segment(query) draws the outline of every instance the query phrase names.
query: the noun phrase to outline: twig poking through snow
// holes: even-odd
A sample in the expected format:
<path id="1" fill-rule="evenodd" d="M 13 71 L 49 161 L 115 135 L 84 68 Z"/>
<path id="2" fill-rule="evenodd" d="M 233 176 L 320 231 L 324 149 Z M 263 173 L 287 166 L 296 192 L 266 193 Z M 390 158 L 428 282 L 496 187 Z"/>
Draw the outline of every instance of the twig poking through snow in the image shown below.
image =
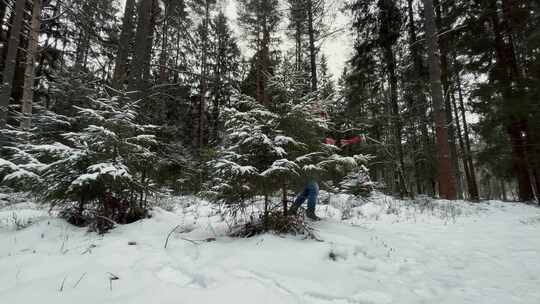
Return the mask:
<path id="1" fill-rule="evenodd" d="M 81 281 L 86 275 L 88 273 L 85 273 L 87 272 L 83 273 L 81 277 L 79 279 L 74 285 L 73 288 L 76 288 Z"/>
<path id="2" fill-rule="evenodd" d="M 180 225 L 177 225 L 175 228 L 170 231 L 166 239 L 165 246 L 164 244 L 164 249 L 168 248 L 167 247 L 170 236 L 174 233 L 174 231 L 180 227 Z"/>
<path id="3" fill-rule="evenodd" d="M 59 292 L 62 292 L 64 288 L 64 285 L 67 278 L 67 276 L 65 277 L 64 278 L 59 289 Z"/>
<path id="4" fill-rule="evenodd" d="M 112 281 L 117 280 L 119 280 L 119 277 L 109 272 L 108 271 L 109 277 L 109 282 L 111 292 L 112 290 Z"/>
<path id="5" fill-rule="evenodd" d="M 94 244 L 91 244 L 85 251 L 80 254 L 83 255 L 87 253 L 92 253 L 92 249 L 98 247 Z"/>
<path id="6" fill-rule="evenodd" d="M 216 241 L 216 238 L 212 237 L 209 238 L 201 240 L 193 240 L 185 238 L 181 238 L 181 239 L 192 243 L 196 245 L 199 245 L 200 243 L 207 242 L 207 243 Z"/>
<path id="7" fill-rule="evenodd" d="M 119 224 L 115 221 L 111 219 L 104 216 L 98 215 L 96 215 L 97 218 L 107 221 L 116 226 L 119 226 Z"/>
<path id="8" fill-rule="evenodd" d="M 19 278 L 21 271 L 21 269 L 18 269 L 15 279 L 15 284 L 18 285 Z"/>
<path id="9" fill-rule="evenodd" d="M 186 238 L 181 238 L 181 239 L 192 243 L 196 245 L 198 245 L 197 241 L 188 239 Z"/>

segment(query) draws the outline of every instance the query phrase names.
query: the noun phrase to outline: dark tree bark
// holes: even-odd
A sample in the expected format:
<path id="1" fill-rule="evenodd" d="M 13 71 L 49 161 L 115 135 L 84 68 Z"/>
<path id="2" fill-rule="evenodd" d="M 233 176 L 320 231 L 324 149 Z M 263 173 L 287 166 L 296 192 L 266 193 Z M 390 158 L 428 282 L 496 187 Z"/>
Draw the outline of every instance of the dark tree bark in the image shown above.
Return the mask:
<path id="1" fill-rule="evenodd" d="M 206 128 L 206 111 L 207 105 L 208 81 L 209 70 L 208 59 L 208 52 L 210 13 L 210 4 L 208 0 L 205 0 L 205 7 L 203 25 L 203 29 L 202 42 L 203 44 L 201 56 L 201 65 L 200 88 L 200 98 L 198 108 L 198 124 L 196 140 L 197 140 L 196 146 L 199 150 L 204 144 L 204 140 Z"/>
<path id="2" fill-rule="evenodd" d="M 511 30 L 509 22 L 500 19 L 495 1 L 489 2 L 487 8 L 490 13 L 490 19 L 495 39 L 496 75 L 502 86 L 502 95 L 504 100 L 505 106 L 509 111 L 516 107 L 514 103 L 515 90 L 514 86 L 520 78 L 519 70 L 516 59 Z M 529 201 L 534 199 L 529 163 L 527 159 L 527 141 L 526 137 L 528 129 L 527 121 L 525 117 L 518 112 L 511 112 L 506 123 L 506 130 L 509 136 L 512 147 L 512 156 L 513 170 L 518 183 L 518 194 L 520 201 Z M 508 0 L 503 0 L 503 17 L 510 18 L 507 14 L 510 6 Z"/>
<path id="3" fill-rule="evenodd" d="M 266 23 L 264 20 L 262 28 L 262 35 L 263 37 L 259 47 L 260 51 L 257 59 L 258 63 L 257 74 L 257 83 L 256 87 L 257 93 L 257 101 L 265 105 L 270 105 L 270 98 L 267 92 L 266 88 L 270 71 L 271 60 L 270 57 L 270 32 Z"/>
<path id="4" fill-rule="evenodd" d="M 90 1 L 85 1 L 82 7 L 83 15 L 87 20 L 80 20 L 85 24 L 79 30 L 78 38 L 76 46 L 75 55 L 75 66 L 79 69 L 86 69 L 87 62 L 90 45 L 90 34 L 89 29 L 92 25 L 93 20 L 96 13 L 95 8 Z"/>
<path id="5" fill-rule="evenodd" d="M 147 86 L 151 81 L 151 73 L 150 75 L 151 68 L 152 52 L 155 35 L 155 28 L 160 12 L 159 0 L 153 0 L 152 7 L 150 15 L 151 15 L 150 22 L 148 41 L 146 45 L 146 51 L 144 55 L 145 56 L 143 61 L 144 63 L 142 71 L 143 87 Z"/>
<path id="6" fill-rule="evenodd" d="M 159 61 L 159 83 L 166 83 L 169 77 L 167 67 L 167 62 L 169 59 L 168 52 L 169 52 L 168 48 L 169 30 L 169 23 L 171 7 L 171 1 L 165 1 L 164 16 L 162 23 L 162 28 L 161 49 Z"/>
<path id="7" fill-rule="evenodd" d="M 4 21 L 6 14 L 7 4 L 10 2 L 6 0 L 4 1 L 0 1 L 0 40 L 4 43 L 7 39 L 5 32 L 3 30 Z M 5 46 L 6 45 L 2 46 L 5 47 Z"/>
<path id="8" fill-rule="evenodd" d="M 462 156 L 461 158 L 465 172 L 465 176 L 467 184 L 467 189 L 469 193 L 469 199 L 472 199 L 471 190 L 472 186 L 471 185 L 471 180 L 469 164 L 465 155 L 467 153 L 464 141 L 462 134 L 462 131 L 460 123 L 458 109 L 454 94 L 452 94 L 451 98 L 454 117 L 456 124 L 456 131 Z"/>
<path id="9" fill-rule="evenodd" d="M 415 149 L 427 149 L 430 145 L 430 137 L 428 129 L 428 123 L 425 118 L 429 105 L 423 90 L 423 82 L 427 79 L 420 48 L 422 46 L 418 43 L 417 30 L 414 20 L 413 0 L 407 0 L 408 23 L 409 39 L 409 47 L 414 67 L 414 75 L 412 91 L 414 100 L 412 106 L 421 134 L 420 145 L 415 144 Z M 415 159 L 415 167 L 417 179 L 417 192 L 422 194 L 427 187 L 423 187 L 423 183 L 431 184 L 431 180 L 423 181 L 420 177 L 420 171 L 425 173 L 428 169 L 427 162 L 425 159 L 420 162 Z M 417 142 L 416 137 L 413 141 Z"/>
<path id="10" fill-rule="evenodd" d="M 22 23 L 24 16 L 26 0 L 16 0 L 15 7 L 14 16 L 11 29 L 4 69 L 3 74 L 3 78 L 0 95 L 0 128 L 5 128 L 7 121 L 8 109 L 13 86 L 13 80 L 17 62 L 17 53 L 20 41 L 20 36 L 22 27 Z"/>
<path id="11" fill-rule="evenodd" d="M 394 169 L 396 185 L 401 197 L 412 194 L 407 189 L 407 187 L 404 176 L 404 155 L 402 143 L 402 123 L 400 113 L 398 98 L 398 85 L 396 57 L 393 49 L 399 37 L 399 28 L 401 24 L 400 13 L 394 2 L 390 0 L 378 0 L 379 17 L 379 22 L 378 43 L 382 51 L 384 61 L 389 83 L 390 103 L 390 108 L 393 145 L 395 153 L 395 168 Z"/>
<path id="12" fill-rule="evenodd" d="M 0 1 L 0 21 L 1 25 L 3 25 L 3 21 L 5 17 L 6 10 L 8 1 L 7 0 L 5 1 Z"/>
<path id="13" fill-rule="evenodd" d="M 468 166 L 469 172 L 468 174 L 470 178 L 468 182 L 469 191 L 470 199 L 474 201 L 479 201 L 480 198 L 479 195 L 478 183 L 476 177 L 476 173 L 475 166 L 473 160 L 470 139 L 469 129 L 468 124 L 466 118 L 466 112 L 464 103 L 464 99 L 462 90 L 461 77 L 458 72 L 456 74 L 457 86 L 458 90 L 459 106 L 463 125 L 465 148 L 464 153 L 464 157 Z"/>
<path id="14" fill-rule="evenodd" d="M 505 181 L 501 179 L 500 181 L 501 189 L 501 195 L 502 193 L 501 199 L 504 201 L 508 201 L 506 190 L 506 188 Z"/>
<path id="15" fill-rule="evenodd" d="M 318 90 L 318 86 L 317 69 L 316 60 L 317 52 L 315 44 L 315 35 L 313 10 L 314 10 L 313 0 L 308 0 L 308 8 L 307 6 L 308 14 L 308 26 L 309 42 L 310 60 L 311 82 L 311 90 L 314 92 Z"/>
<path id="16" fill-rule="evenodd" d="M 395 56 L 391 47 L 390 47 L 385 50 L 385 59 L 389 75 L 390 89 L 390 102 L 394 134 L 393 136 L 397 154 L 397 168 L 395 168 L 396 172 L 396 179 L 401 198 L 405 195 L 409 194 L 406 185 L 404 177 L 404 155 L 402 143 L 402 125 L 399 111 L 398 96 L 398 81 L 396 73 L 396 69 Z"/>
<path id="17" fill-rule="evenodd" d="M 153 26 L 155 3 L 156 0 L 141 0 L 138 9 L 138 20 L 137 29 L 135 37 L 135 44 L 136 46 L 133 59 L 130 66 L 130 74 L 128 87 L 129 91 L 145 90 L 145 85 L 144 80 L 148 77 L 145 73 L 149 70 L 151 55 L 151 51 L 153 40 Z"/>
<path id="18" fill-rule="evenodd" d="M 22 110 L 23 118 L 21 122 L 21 128 L 27 130 L 31 128 L 32 109 L 32 105 L 34 94 L 35 72 L 35 64 L 38 53 L 39 37 L 41 22 L 40 17 L 42 4 L 42 0 L 34 0 L 33 2 L 32 17 L 31 28 L 29 40 L 29 44 L 26 55 L 26 63 L 22 101 Z"/>
<path id="19" fill-rule="evenodd" d="M 450 63 L 448 57 L 448 39 L 446 34 L 439 37 L 440 64 L 441 68 L 441 80 L 443 89 L 444 101 L 448 130 L 451 160 L 453 165 L 453 172 L 456 182 L 458 198 L 463 198 L 463 188 L 459 166 L 459 161 L 456 142 L 456 134 L 452 111 L 451 96 L 449 78 L 450 80 Z M 436 24 L 438 29 L 444 31 L 445 27 L 443 23 L 444 13 L 446 13 L 447 1 L 442 3 L 438 0 L 434 0 L 436 15 Z"/>
<path id="20" fill-rule="evenodd" d="M 452 200 L 456 200 L 456 188 L 451 160 L 450 153 L 450 148 L 448 140 L 448 130 L 446 124 L 446 116 L 442 92 L 441 77 L 440 60 L 438 54 L 437 29 L 435 21 L 433 2 L 432 0 L 424 0 L 425 18 L 426 38 L 428 49 L 428 56 L 430 71 L 430 80 L 436 129 L 437 145 L 438 169 L 438 174 L 439 192 L 441 197 L 447 199 Z"/>
<path id="21" fill-rule="evenodd" d="M 122 28 L 121 34 L 118 47 L 118 51 L 113 78 L 113 87 L 120 90 L 125 83 L 127 78 L 128 66 L 128 59 L 129 55 L 132 51 L 133 28 L 134 24 L 134 17 L 136 6 L 136 0 L 127 0 L 124 12 Z"/>

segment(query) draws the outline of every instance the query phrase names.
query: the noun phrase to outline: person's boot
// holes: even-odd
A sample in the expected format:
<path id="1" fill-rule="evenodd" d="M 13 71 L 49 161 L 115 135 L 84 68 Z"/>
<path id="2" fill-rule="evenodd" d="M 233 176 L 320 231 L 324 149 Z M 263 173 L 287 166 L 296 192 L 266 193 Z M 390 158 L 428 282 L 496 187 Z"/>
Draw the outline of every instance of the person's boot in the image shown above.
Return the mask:
<path id="1" fill-rule="evenodd" d="M 313 208 L 308 208 L 306 214 L 307 217 L 312 220 L 317 221 L 321 220 L 315 213 L 315 209 Z"/>

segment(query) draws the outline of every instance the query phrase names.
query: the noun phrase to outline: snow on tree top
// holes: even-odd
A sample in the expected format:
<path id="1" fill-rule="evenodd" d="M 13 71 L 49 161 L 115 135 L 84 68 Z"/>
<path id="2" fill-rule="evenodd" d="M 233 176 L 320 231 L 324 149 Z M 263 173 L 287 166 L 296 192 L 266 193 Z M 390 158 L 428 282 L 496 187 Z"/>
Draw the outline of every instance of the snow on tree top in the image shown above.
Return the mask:
<path id="1" fill-rule="evenodd" d="M 39 179 L 39 176 L 36 174 L 32 172 L 19 168 L 16 171 L 9 174 L 4 177 L 4 181 L 18 180 L 21 179 Z"/>
<path id="2" fill-rule="evenodd" d="M 294 139 L 291 137 L 280 135 L 279 135 L 275 137 L 274 142 L 276 145 L 280 146 L 284 146 L 289 144 L 298 145 L 298 142 Z"/>
<path id="3" fill-rule="evenodd" d="M 83 174 L 77 177 L 72 183 L 73 186 L 80 186 L 97 180 L 102 176 L 109 176 L 114 179 L 119 178 L 123 178 L 132 179 L 128 169 L 125 165 L 121 164 L 105 163 L 100 163 L 88 167 L 86 171 L 90 173 Z"/>
<path id="4" fill-rule="evenodd" d="M 298 165 L 295 163 L 289 160 L 285 159 L 275 160 L 272 166 L 260 174 L 262 176 L 270 176 L 280 174 L 282 173 L 289 174 L 299 175 L 298 170 L 300 169 Z"/>

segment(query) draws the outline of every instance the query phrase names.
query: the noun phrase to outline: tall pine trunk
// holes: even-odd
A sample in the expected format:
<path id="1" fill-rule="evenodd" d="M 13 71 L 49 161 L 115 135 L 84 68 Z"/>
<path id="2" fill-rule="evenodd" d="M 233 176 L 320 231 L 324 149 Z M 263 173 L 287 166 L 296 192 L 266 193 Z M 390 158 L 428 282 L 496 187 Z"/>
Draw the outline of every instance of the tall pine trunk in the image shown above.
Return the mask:
<path id="1" fill-rule="evenodd" d="M 318 87 L 316 56 L 317 51 L 315 46 L 314 19 L 313 12 L 314 8 L 313 4 L 313 0 L 308 0 L 308 22 L 309 42 L 310 60 L 311 82 L 311 89 L 313 92 L 317 91 Z"/>
<path id="2" fill-rule="evenodd" d="M 159 61 L 159 79 L 160 83 L 166 83 L 169 77 L 167 69 L 168 54 L 169 24 L 171 5 L 171 1 L 165 1 L 164 6 L 165 4 L 165 9 L 164 18 L 162 22 L 162 32 L 161 47 L 161 51 Z"/>
<path id="3" fill-rule="evenodd" d="M 295 66 L 297 71 L 301 71 L 302 70 L 303 62 L 303 58 L 302 54 L 303 48 L 303 43 L 302 35 L 303 37 L 302 28 L 302 24 L 300 21 L 296 21 L 295 32 Z"/>
<path id="4" fill-rule="evenodd" d="M 437 29 L 435 21 L 433 2 L 432 0 L 424 0 L 426 37 L 428 52 L 428 59 L 429 63 L 431 91 L 433 103 L 437 142 L 438 174 L 439 192 L 441 197 L 447 199 L 452 200 L 456 200 L 456 188 L 450 153 L 450 148 L 448 140 L 448 130 L 446 124 L 446 115 L 442 93 L 440 60 L 438 54 Z"/>
<path id="5" fill-rule="evenodd" d="M 81 8 L 84 13 L 84 19 L 79 21 L 86 23 L 79 30 L 75 53 L 75 65 L 77 69 L 86 69 L 88 59 L 88 55 L 90 47 L 90 35 L 89 31 L 87 27 L 92 27 L 92 23 L 94 22 L 94 17 L 96 13 L 96 9 L 93 5 L 92 1 L 86 0 Z"/>
<path id="6" fill-rule="evenodd" d="M 0 40 L 2 43 L 2 45 L 0 53 L 0 57 L 2 57 L 1 54 L 5 53 L 4 52 L 4 48 L 8 45 L 7 44 L 6 42 L 7 38 L 5 38 L 3 27 L 4 25 L 4 19 L 6 14 L 7 8 L 7 1 L 0 1 Z M 0 65 L 3 64 L 2 59 L 3 58 L 0 58 Z"/>
<path id="7" fill-rule="evenodd" d="M 3 18 L 4 20 L 5 16 L 7 5 L 7 1 L 0 1 L 0 23 L 2 23 L 1 25 L 3 25 Z"/>
<path id="8" fill-rule="evenodd" d="M 267 17 L 263 17 L 262 24 L 263 22 L 262 31 L 262 39 L 259 43 L 259 52 L 257 60 L 257 80 L 256 91 L 257 101 L 262 104 L 267 105 L 270 103 L 270 97 L 268 96 L 267 87 L 268 78 L 270 73 L 270 66 L 271 62 L 270 55 L 270 33 L 268 27 L 267 21 Z"/>
<path id="9" fill-rule="evenodd" d="M 26 0 L 16 0 L 15 7 L 14 16 L 11 29 L 4 69 L 0 97 L 0 129 L 6 127 L 10 99 L 13 87 L 13 81 L 16 67 L 17 53 L 19 45 L 22 26 L 22 23 L 24 16 Z"/>
<path id="10" fill-rule="evenodd" d="M 515 103 L 515 83 L 519 80 L 520 75 L 516 60 L 509 21 L 499 18 L 496 2 L 489 2 L 485 8 L 489 10 L 491 23 L 495 40 L 496 73 L 497 77 L 501 84 L 502 90 L 501 94 L 507 109 L 512 109 L 518 107 Z M 514 174 L 518 183 L 518 195 L 520 201 L 531 201 L 534 197 L 531 175 L 529 165 L 527 158 L 527 142 L 526 137 L 528 128 L 526 118 L 519 112 L 510 113 L 505 127 L 510 139 L 512 150 L 512 162 Z M 508 4 L 504 4 L 508 1 L 503 1 L 503 6 L 506 8 L 504 14 L 507 19 L 506 13 Z"/>
<path id="11" fill-rule="evenodd" d="M 34 0 L 33 6 L 31 28 L 28 47 L 26 55 L 26 63 L 24 85 L 22 99 L 22 110 L 23 118 L 21 122 L 21 128 L 27 130 L 31 128 L 32 107 L 32 103 L 34 95 L 35 71 L 35 64 L 38 53 L 39 39 L 39 35 L 41 23 L 40 17 L 42 4 L 40 0 Z"/>
<path id="12" fill-rule="evenodd" d="M 429 149 L 430 143 L 430 137 L 428 129 L 428 123 L 425 119 L 428 107 L 428 100 L 427 100 L 423 90 L 423 82 L 426 78 L 426 72 L 423 65 L 423 60 L 421 54 L 420 45 L 417 40 L 417 29 L 414 21 L 413 0 L 407 0 L 408 23 L 409 37 L 409 47 L 414 67 L 415 77 L 413 81 L 413 94 L 414 102 L 413 107 L 416 121 L 418 123 L 421 134 L 421 138 L 419 148 L 425 150 Z M 424 156 L 421 161 L 415 160 L 415 164 L 419 162 L 416 175 L 420 176 L 420 172 L 425 174 L 428 170 L 428 165 Z M 424 187 L 424 184 L 430 184 L 431 180 L 423 180 L 419 177 L 418 176 L 417 186 L 417 192 L 422 193 L 428 187 Z"/>
<path id="13" fill-rule="evenodd" d="M 144 80 L 147 79 L 146 73 L 149 69 L 153 39 L 153 26 L 152 22 L 154 19 L 155 0 L 141 0 L 139 4 L 137 28 L 135 39 L 135 45 L 136 45 L 133 59 L 130 66 L 130 74 L 128 87 L 129 91 L 137 91 L 145 90 L 145 85 Z"/>
<path id="14" fill-rule="evenodd" d="M 208 0 L 205 0 L 205 16 L 203 22 L 203 31 L 202 42 L 203 44 L 202 49 L 201 60 L 200 97 L 198 108 L 198 119 L 197 134 L 196 138 L 197 142 L 196 146 L 199 150 L 204 144 L 204 138 L 206 127 L 206 110 L 207 104 L 208 82 L 208 68 L 209 70 L 208 61 L 208 49 L 210 14 L 210 5 Z"/>
<path id="15" fill-rule="evenodd" d="M 404 174 L 404 155 L 402 143 L 402 125 L 399 111 L 398 96 L 398 81 L 396 73 L 395 55 L 390 45 L 385 51 L 385 58 L 389 74 L 390 92 L 390 101 L 393 130 L 393 138 L 395 150 L 398 158 L 395 161 L 397 165 L 395 169 L 396 174 L 395 176 L 399 192 L 401 198 L 405 195 L 409 194 L 405 181 Z"/>
<path id="16" fill-rule="evenodd" d="M 469 171 L 468 176 L 469 174 L 470 179 L 468 182 L 468 189 L 471 200 L 475 201 L 479 201 L 480 198 L 479 195 L 478 183 L 476 177 L 476 172 L 473 160 L 471 146 L 469 130 L 468 123 L 466 119 L 466 113 L 462 88 L 461 80 L 461 76 L 457 72 L 456 74 L 457 86 L 458 90 L 459 106 L 463 127 L 464 134 L 463 135 L 465 144 L 464 157 L 468 166 L 467 167 Z"/>
<path id="17" fill-rule="evenodd" d="M 128 64 L 128 59 L 129 55 L 132 50 L 133 29 L 134 23 L 134 17 L 136 6 L 136 0 L 127 0 L 125 6 L 122 28 L 121 34 L 118 47 L 118 52 L 116 60 L 115 67 L 113 75 L 113 87 L 120 90 L 125 83 L 127 78 Z"/>
<path id="18" fill-rule="evenodd" d="M 453 167 L 453 172 L 457 188 L 458 198 L 463 198 L 463 188 L 460 170 L 459 169 L 459 160 L 456 142 L 456 133 L 452 110 L 450 86 L 450 72 L 451 68 L 448 56 L 448 42 L 447 35 L 443 35 L 439 37 L 440 64 L 441 70 L 441 77 L 446 115 L 448 130 L 450 150 L 451 159 Z M 438 0 L 434 0 L 436 15 L 436 23 L 438 30 L 444 30 L 443 17 L 447 10 L 447 1 L 442 3 Z"/>
<path id="19" fill-rule="evenodd" d="M 465 173 L 465 177 L 467 184 L 467 189 L 469 193 L 469 199 L 472 199 L 471 190 L 472 186 L 471 185 L 471 180 L 469 164 L 465 155 L 467 153 L 462 133 L 457 104 L 454 94 L 452 94 L 451 98 L 454 118 L 456 125 L 456 132 L 458 139 L 460 149 L 461 153 L 461 158 L 463 165 Z"/>

